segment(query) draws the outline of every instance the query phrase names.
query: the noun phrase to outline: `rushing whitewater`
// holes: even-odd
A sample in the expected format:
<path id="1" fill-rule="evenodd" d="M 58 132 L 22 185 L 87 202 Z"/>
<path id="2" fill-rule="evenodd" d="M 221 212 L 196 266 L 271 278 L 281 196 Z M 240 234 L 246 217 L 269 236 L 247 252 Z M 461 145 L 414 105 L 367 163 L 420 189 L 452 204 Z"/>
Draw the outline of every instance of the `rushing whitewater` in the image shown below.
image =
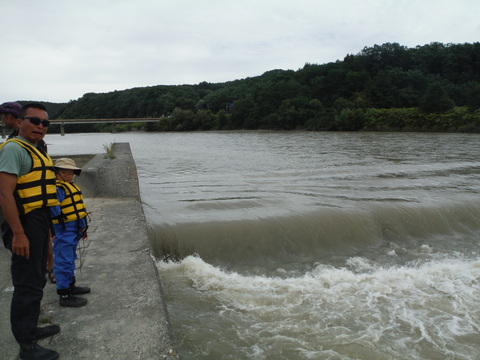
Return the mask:
<path id="1" fill-rule="evenodd" d="M 298 132 L 210 132 L 206 133 L 117 134 L 48 135 L 49 153 L 65 154 L 66 143 L 78 153 L 102 152 L 102 145 L 113 141 L 130 142 L 138 168 L 142 196 L 174 334 L 180 355 L 186 359 L 475 359 L 480 352 L 480 309 L 478 302 L 480 291 L 480 135 L 451 134 L 314 133 Z"/>

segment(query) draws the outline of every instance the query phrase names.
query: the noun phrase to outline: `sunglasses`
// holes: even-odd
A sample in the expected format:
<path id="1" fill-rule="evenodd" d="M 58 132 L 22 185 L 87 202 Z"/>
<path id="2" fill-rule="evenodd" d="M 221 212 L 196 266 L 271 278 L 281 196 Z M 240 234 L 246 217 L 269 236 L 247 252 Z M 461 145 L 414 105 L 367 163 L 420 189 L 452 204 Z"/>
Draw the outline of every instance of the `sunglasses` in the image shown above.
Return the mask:
<path id="1" fill-rule="evenodd" d="M 45 119 L 41 119 L 37 117 L 25 117 L 20 119 L 28 119 L 33 125 L 37 125 L 42 124 L 43 127 L 49 127 L 50 121 Z"/>

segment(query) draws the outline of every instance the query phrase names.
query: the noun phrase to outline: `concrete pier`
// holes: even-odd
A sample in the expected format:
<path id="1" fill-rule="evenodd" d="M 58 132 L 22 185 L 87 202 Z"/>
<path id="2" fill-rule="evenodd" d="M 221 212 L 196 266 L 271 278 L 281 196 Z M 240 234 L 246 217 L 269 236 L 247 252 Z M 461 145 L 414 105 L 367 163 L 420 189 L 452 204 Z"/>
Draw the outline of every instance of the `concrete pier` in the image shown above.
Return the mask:
<path id="1" fill-rule="evenodd" d="M 64 308 L 59 306 L 54 283 L 47 282 L 42 303 L 41 326 L 58 323 L 62 330 L 57 336 L 38 341 L 40 345 L 59 351 L 61 360 L 96 359 L 146 359 L 178 359 L 170 334 L 168 315 L 164 304 L 161 283 L 154 261 L 147 234 L 146 223 L 140 199 L 136 168 L 128 143 L 114 144 L 115 159 L 105 159 L 103 154 L 96 155 L 82 167 L 82 174 L 76 181 L 84 193 L 87 210 L 91 212 L 91 221 L 88 233 L 88 240 L 80 242 L 76 274 L 78 286 L 91 286 L 92 294 L 82 295 L 90 301 L 86 306 L 79 308 Z M 19 348 L 10 330 L 9 310 L 13 288 L 10 273 L 10 252 L 0 245 L 0 359 L 17 360 Z"/>

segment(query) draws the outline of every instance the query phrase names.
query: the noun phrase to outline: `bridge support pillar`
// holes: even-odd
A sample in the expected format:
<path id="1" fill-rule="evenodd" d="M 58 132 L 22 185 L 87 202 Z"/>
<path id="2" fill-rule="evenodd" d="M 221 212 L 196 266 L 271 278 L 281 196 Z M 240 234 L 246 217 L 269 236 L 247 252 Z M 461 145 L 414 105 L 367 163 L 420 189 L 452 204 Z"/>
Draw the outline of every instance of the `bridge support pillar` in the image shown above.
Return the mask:
<path id="1" fill-rule="evenodd" d="M 61 136 L 65 136 L 65 132 L 64 123 L 61 123 Z"/>

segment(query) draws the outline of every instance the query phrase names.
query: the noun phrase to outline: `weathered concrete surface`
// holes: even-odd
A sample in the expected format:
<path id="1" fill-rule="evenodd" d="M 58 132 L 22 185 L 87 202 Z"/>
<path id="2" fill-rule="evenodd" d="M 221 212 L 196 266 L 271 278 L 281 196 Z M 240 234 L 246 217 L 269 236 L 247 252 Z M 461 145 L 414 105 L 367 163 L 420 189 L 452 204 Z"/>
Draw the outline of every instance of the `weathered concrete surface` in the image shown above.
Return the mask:
<path id="1" fill-rule="evenodd" d="M 128 143 L 116 143 L 114 147 L 115 159 L 110 159 L 106 158 L 101 154 L 94 157 L 82 168 L 82 172 L 80 177 L 78 177 L 77 182 L 86 196 L 95 198 L 104 197 L 116 198 L 117 197 L 134 197 L 139 199 L 140 195 L 139 191 L 137 169 L 131 153 L 130 147 Z"/>
<path id="2" fill-rule="evenodd" d="M 41 318 L 46 323 L 58 323 L 61 327 L 61 332 L 52 338 L 39 341 L 40 345 L 57 350 L 61 359 L 178 359 L 170 334 L 167 312 L 164 305 L 161 284 L 152 256 L 147 234 L 145 218 L 139 197 L 138 182 L 135 165 L 128 144 L 115 144 L 116 160 L 104 159 L 102 155 L 97 155 L 83 167 L 82 177 L 87 174 L 79 184 L 83 191 L 95 195 L 84 198 L 88 209 L 92 213 L 88 240 L 80 243 L 76 274 L 78 285 L 91 286 L 92 294 L 84 295 L 90 303 L 80 308 L 63 308 L 59 306 L 54 284 L 46 283 Z M 0 358 L 7 360 L 17 359 L 18 347 L 10 331 L 9 310 L 12 292 L 10 273 L 10 252 L 0 247 Z"/>

